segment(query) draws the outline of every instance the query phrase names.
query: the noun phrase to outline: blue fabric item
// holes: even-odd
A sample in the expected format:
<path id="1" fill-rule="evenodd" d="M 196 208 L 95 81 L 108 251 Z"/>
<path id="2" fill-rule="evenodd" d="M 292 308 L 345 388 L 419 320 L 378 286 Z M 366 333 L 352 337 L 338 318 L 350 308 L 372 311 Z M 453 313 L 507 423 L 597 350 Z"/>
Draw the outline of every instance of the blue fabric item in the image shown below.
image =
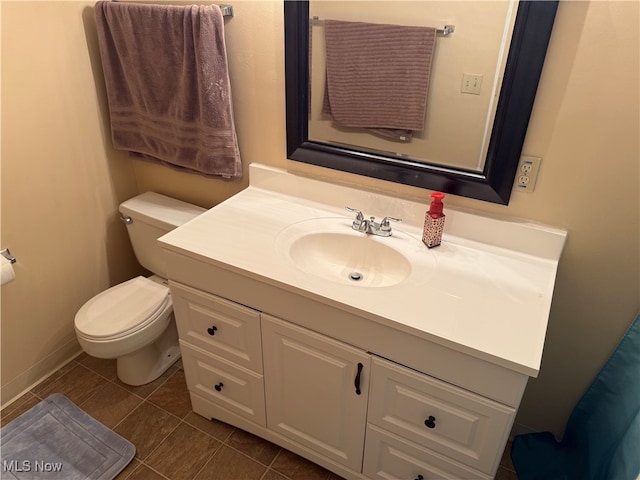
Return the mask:
<path id="1" fill-rule="evenodd" d="M 112 480 L 128 465 L 135 455 L 136 449 L 133 444 L 87 414 L 62 394 L 57 393 L 51 395 L 0 429 L 0 475 L 1 479 L 26 480 Z"/>
<path id="2" fill-rule="evenodd" d="M 635 480 L 640 473 L 640 312 L 634 320 L 613 353 L 571 413 L 562 442 L 557 442 L 552 434 L 548 432 L 519 435 L 514 439 L 511 457 L 519 480 Z"/>

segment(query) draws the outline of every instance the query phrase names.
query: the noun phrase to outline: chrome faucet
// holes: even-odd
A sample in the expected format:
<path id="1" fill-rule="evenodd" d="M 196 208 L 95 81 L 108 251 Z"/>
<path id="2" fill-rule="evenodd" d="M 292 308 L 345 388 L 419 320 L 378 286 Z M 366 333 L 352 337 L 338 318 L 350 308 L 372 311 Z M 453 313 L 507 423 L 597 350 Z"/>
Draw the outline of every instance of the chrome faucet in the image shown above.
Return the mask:
<path id="1" fill-rule="evenodd" d="M 403 219 L 387 216 L 379 223 L 375 222 L 375 217 L 371 216 L 369 220 L 365 219 L 363 214 L 360 210 L 349 207 L 344 207 L 351 212 L 356 213 L 356 217 L 352 224 L 352 229 L 363 233 L 386 237 L 391 236 L 392 232 L 390 221 L 399 222 Z"/>

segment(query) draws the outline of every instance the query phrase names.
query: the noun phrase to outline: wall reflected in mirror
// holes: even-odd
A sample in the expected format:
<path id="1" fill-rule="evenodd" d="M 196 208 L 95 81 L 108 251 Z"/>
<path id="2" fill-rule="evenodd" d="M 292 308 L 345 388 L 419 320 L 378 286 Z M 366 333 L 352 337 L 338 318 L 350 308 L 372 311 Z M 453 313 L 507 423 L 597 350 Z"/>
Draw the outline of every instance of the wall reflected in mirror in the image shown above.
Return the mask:
<path id="1" fill-rule="evenodd" d="M 309 140 L 340 146 L 346 146 L 426 163 L 445 165 L 470 170 L 483 171 L 485 161 L 517 8 L 517 0 L 476 1 L 350 1 L 346 2 L 311 0 L 309 4 L 309 16 L 319 20 L 309 22 L 311 51 L 310 66 Z M 455 25 L 455 31 L 447 36 L 440 32 L 436 37 L 428 89 L 423 131 L 414 131 L 409 142 L 385 138 L 362 128 L 350 128 L 334 124 L 330 115 L 322 112 L 326 83 L 325 20 L 431 27 L 441 29 L 450 24 Z M 462 93 L 465 75 L 480 77 L 480 88 L 478 93 Z"/>

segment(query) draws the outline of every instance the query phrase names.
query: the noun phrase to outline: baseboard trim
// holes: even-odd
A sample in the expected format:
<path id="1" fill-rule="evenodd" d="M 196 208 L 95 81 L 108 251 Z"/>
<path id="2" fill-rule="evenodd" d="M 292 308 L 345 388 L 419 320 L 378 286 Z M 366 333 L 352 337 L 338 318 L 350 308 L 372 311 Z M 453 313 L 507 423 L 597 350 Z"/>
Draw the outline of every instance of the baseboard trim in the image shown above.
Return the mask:
<path id="1" fill-rule="evenodd" d="M 0 408 L 4 408 L 15 400 L 20 397 L 61 367 L 71 361 L 82 352 L 82 351 L 75 337 L 61 347 L 40 361 L 11 381 L 1 386 L 0 391 Z"/>

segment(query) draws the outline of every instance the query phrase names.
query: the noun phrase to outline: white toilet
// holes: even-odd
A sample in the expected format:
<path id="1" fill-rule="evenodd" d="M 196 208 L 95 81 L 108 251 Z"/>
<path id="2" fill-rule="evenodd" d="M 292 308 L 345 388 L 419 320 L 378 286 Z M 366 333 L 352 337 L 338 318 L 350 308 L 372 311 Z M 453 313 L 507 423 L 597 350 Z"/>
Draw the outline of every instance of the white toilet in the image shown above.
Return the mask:
<path id="1" fill-rule="evenodd" d="M 142 385 L 153 381 L 165 372 L 180 356 L 177 333 L 162 251 L 156 241 L 159 237 L 203 213 L 205 209 L 154 192 L 146 192 L 122 203 L 119 209 L 125 222 L 136 257 L 142 266 L 155 274 L 148 278 L 141 276 L 129 280 L 100 293 L 85 303 L 76 314 L 74 323 L 77 337 L 82 349 L 89 355 L 100 358 L 117 359 L 117 374 L 121 381 L 130 385 Z"/>

